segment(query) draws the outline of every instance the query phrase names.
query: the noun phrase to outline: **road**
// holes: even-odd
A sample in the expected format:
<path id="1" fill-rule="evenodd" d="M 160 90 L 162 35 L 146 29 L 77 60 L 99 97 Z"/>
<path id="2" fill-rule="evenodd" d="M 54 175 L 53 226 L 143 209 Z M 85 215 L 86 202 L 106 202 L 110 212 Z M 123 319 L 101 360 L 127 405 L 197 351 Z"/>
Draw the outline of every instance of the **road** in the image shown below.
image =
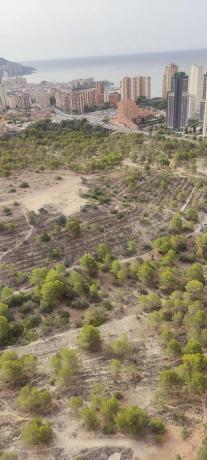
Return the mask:
<path id="1" fill-rule="evenodd" d="M 67 114 L 58 109 L 55 109 L 55 113 L 52 119 L 52 122 L 59 123 L 63 120 L 70 120 L 75 119 L 79 120 L 83 119 L 87 119 L 90 124 L 95 125 L 100 125 L 109 130 L 114 132 L 112 134 L 119 133 L 123 133 L 127 134 L 134 133 L 140 133 L 149 136 L 149 132 L 136 129 L 131 129 L 124 126 L 118 125 L 113 125 L 110 121 L 105 122 L 104 119 L 110 119 L 118 114 L 115 109 L 110 109 L 99 111 L 97 111 L 81 115 L 75 115 Z"/>

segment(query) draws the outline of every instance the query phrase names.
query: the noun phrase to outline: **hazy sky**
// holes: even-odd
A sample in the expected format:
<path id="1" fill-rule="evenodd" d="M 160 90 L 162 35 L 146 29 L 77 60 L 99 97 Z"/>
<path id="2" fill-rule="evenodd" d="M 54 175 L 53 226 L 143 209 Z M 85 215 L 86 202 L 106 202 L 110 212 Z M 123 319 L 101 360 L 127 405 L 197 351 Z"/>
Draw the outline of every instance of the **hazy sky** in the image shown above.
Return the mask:
<path id="1" fill-rule="evenodd" d="M 0 56 L 15 60 L 30 60 L 50 58 L 100 55 L 167 50 L 199 48 L 207 48 L 207 36 L 206 32 L 207 20 L 207 0 L 201 0 L 54 0 L 0 0 Z"/>

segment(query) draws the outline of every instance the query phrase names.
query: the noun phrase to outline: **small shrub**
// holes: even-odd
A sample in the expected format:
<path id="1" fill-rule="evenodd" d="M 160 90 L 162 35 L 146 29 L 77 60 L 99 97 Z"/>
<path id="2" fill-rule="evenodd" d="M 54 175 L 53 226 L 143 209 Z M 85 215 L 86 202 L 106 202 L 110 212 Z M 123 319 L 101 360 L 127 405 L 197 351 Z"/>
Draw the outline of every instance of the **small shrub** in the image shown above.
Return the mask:
<path id="1" fill-rule="evenodd" d="M 40 236 L 40 241 L 42 242 L 46 242 L 50 241 L 51 237 L 50 236 L 47 232 L 44 231 Z"/>
<path id="2" fill-rule="evenodd" d="M 77 373 L 79 370 L 80 365 L 79 360 L 79 358 L 76 351 L 72 349 L 66 348 L 67 349 L 63 349 L 54 356 L 51 359 L 51 366 L 53 369 L 57 378 L 60 382 L 66 386 L 70 385 L 74 377 Z"/>
<path id="3" fill-rule="evenodd" d="M 52 427 L 51 423 L 45 422 L 40 418 L 34 418 L 23 426 L 21 433 L 21 438 L 25 445 L 26 444 L 31 445 L 46 444 L 50 442 L 52 437 Z"/>
<path id="4" fill-rule="evenodd" d="M 74 396 L 76 397 L 71 397 L 69 401 L 69 407 L 70 407 L 72 411 L 75 416 L 78 416 L 81 408 L 83 405 L 83 400 L 81 396 Z"/>
<path id="5" fill-rule="evenodd" d="M 123 335 L 113 341 L 108 345 L 108 349 L 111 355 L 115 358 L 122 359 L 126 359 L 124 358 L 129 357 L 132 352 L 132 346 L 128 339 L 129 338 L 125 335 Z"/>
<path id="6" fill-rule="evenodd" d="M 126 408 L 121 410 L 118 414 L 115 419 L 117 430 L 131 435 L 137 435 L 141 433 L 147 427 L 148 421 L 148 417 L 145 413 L 141 408 L 135 406 L 135 407 Z"/>
<path id="7" fill-rule="evenodd" d="M 0 460 L 18 460 L 18 457 L 16 453 L 11 451 L 7 451 L 9 452 L 0 452 Z"/>
<path id="8" fill-rule="evenodd" d="M 24 188 L 29 188 L 30 186 L 28 182 L 24 181 L 18 186 L 21 188 L 26 189 Z"/>
<path id="9" fill-rule="evenodd" d="M 87 324 L 90 324 L 97 327 L 104 323 L 105 322 L 107 318 L 105 310 L 101 307 L 95 307 L 95 306 L 89 308 L 85 315 L 85 320 Z"/>
<path id="10" fill-rule="evenodd" d="M 85 325 L 82 329 L 82 330 L 79 336 L 78 340 L 80 347 L 86 350 L 91 351 L 95 351 L 99 349 L 101 341 L 100 333 L 99 331 L 95 326 L 91 325 Z"/>
<path id="11" fill-rule="evenodd" d="M 96 411 L 94 408 L 87 406 L 88 407 L 84 407 L 80 412 L 80 416 L 86 429 L 90 430 L 94 430 L 97 428 L 99 421 Z"/>
<path id="12" fill-rule="evenodd" d="M 166 428 L 164 423 L 159 419 L 153 419 L 150 424 L 153 432 L 157 434 L 161 434 L 165 432 Z"/>
<path id="13" fill-rule="evenodd" d="M 22 410 L 26 411 L 27 412 L 31 412 L 42 413 L 50 411 L 52 407 L 52 401 L 50 393 L 48 391 L 40 390 L 39 389 L 35 387 L 31 387 L 27 384 L 26 386 L 22 388 L 18 397 L 18 404 Z"/>

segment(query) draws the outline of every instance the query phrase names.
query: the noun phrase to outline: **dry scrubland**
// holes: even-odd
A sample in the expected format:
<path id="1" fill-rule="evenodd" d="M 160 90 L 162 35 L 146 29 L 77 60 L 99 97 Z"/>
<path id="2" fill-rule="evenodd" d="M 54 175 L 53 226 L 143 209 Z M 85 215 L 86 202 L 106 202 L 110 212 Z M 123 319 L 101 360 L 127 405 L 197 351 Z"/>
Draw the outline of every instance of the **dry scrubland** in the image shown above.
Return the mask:
<path id="1" fill-rule="evenodd" d="M 0 141 L 0 340 L 2 354 L 0 358 L 1 417 L 0 450 L 4 451 L 0 459 L 131 460 L 205 460 L 206 438 L 206 368 L 207 331 L 206 274 L 207 238 L 204 226 L 206 218 L 207 179 L 205 173 L 206 144 L 165 138 L 161 132 L 146 141 L 139 135 L 108 135 L 101 129 L 93 129 L 86 123 L 69 122 L 55 128 L 48 123 L 31 126 L 20 138 Z M 13 457 L 6 455 L 8 450 L 14 453 Z"/>

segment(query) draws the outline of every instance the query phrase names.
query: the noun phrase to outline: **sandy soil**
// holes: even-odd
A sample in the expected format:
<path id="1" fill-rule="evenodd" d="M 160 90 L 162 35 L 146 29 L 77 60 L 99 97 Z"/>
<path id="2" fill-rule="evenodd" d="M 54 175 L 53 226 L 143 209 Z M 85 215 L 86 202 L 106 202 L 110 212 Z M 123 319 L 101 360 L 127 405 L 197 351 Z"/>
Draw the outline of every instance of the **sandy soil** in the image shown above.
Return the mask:
<path id="1" fill-rule="evenodd" d="M 201 442 L 203 431 L 201 425 L 197 425 L 193 430 L 193 434 L 184 441 L 182 440 L 181 431 L 181 427 L 173 426 L 169 425 L 162 444 L 157 446 L 146 441 L 136 440 L 118 434 L 117 436 L 104 436 L 100 434 L 88 433 L 82 429 L 78 420 L 71 418 L 67 404 L 67 400 L 61 402 L 61 406 L 55 416 L 49 417 L 54 425 L 56 443 L 70 459 L 72 455 L 78 455 L 81 449 L 88 449 L 108 447 L 117 448 L 131 448 L 134 454 L 134 460 L 175 460 L 175 455 L 180 454 L 183 460 L 196 460 L 197 449 Z M 131 314 L 120 319 L 116 319 L 109 323 L 105 323 L 100 327 L 101 335 L 105 341 L 126 332 L 132 341 L 143 340 L 144 334 L 148 359 L 152 359 L 155 363 L 159 356 L 162 360 L 159 344 L 151 337 L 147 333 L 144 320 L 137 320 L 135 315 Z M 25 346 L 13 347 L 20 355 L 27 353 L 35 353 L 39 360 L 40 364 L 40 368 L 47 366 L 49 357 L 59 349 L 68 346 L 76 347 L 78 330 L 70 330 L 45 340 L 39 340 Z M 145 378 L 142 383 L 132 391 L 126 392 L 125 397 L 128 403 L 141 406 L 147 409 L 153 404 L 154 388 L 150 385 L 145 385 Z M 92 356 L 86 356 L 83 361 L 85 368 L 93 369 L 96 364 L 96 358 Z"/>
<path id="2" fill-rule="evenodd" d="M 42 358 L 46 356 L 54 354 L 59 349 L 68 346 L 75 346 L 79 330 L 69 330 L 67 331 L 45 339 L 41 339 L 24 346 L 19 346 L 11 347 L 20 355 L 28 353 L 34 353 L 37 357 Z M 131 315 L 120 319 L 114 320 L 104 324 L 100 328 L 101 336 L 104 338 L 112 339 L 112 338 L 127 332 L 130 340 L 133 339 L 133 332 L 138 338 L 138 334 L 143 335 L 143 325 L 138 322 L 135 315 Z"/>
<path id="3" fill-rule="evenodd" d="M 104 436 L 100 434 L 88 433 L 82 429 L 78 420 L 70 417 L 67 401 L 61 401 L 61 407 L 55 417 L 52 415 L 50 418 L 54 425 L 54 429 L 56 438 L 56 444 L 64 449 L 64 453 L 69 456 L 78 454 L 81 449 L 87 449 L 107 447 L 120 448 L 131 448 L 134 452 L 135 457 L 140 460 L 151 460 L 157 451 L 157 447 L 146 442 L 147 441 L 135 440 L 122 435 L 112 436 Z M 147 345 L 147 360 L 155 357 L 160 357 L 161 350 L 158 344 L 154 343 L 152 348 L 151 337 L 147 336 L 144 319 L 138 321 L 135 315 L 131 314 L 120 319 L 116 319 L 110 322 L 104 324 L 100 327 L 101 335 L 104 341 L 108 341 L 117 336 L 123 333 L 127 333 L 130 340 L 136 342 L 140 340 L 143 341 L 144 334 Z M 45 340 L 39 340 L 25 346 L 13 347 L 20 355 L 27 353 L 34 353 L 38 358 L 42 370 L 46 368 L 50 356 L 62 347 L 76 347 L 79 330 L 70 330 Z M 132 393 L 128 395 L 130 404 L 140 405 L 148 409 L 152 404 L 154 393 L 154 386 L 145 385 L 143 380 L 143 386 L 136 389 Z M 82 357 L 84 366 L 90 373 L 94 372 L 94 366 L 98 368 L 98 363 L 95 356 L 88 356 Z M 103 369 L 103 375 L 106 370 Z"/>
<path id="4" fill-rule="evenodd" d="M 197 460 L 197 454 L 198 448 L 202 441 L 203 434 L 203 430 L 200 424 L 193 429 L 193 434 L 188 437 L 185 441 L 182 440 L 181 433 L 181 428 L 174 426 L 168 426 L 168 431 L 167 431 L 163 445 L 159 447 L 154 455 L 150 456 L 149 460 L 175 460 L 176 455 L 180 454 L 182 459 L 183 460 Z"/>
<path id="5" fill-rule="evenodd" d="M 80 190 L 85 191 L 88 189 L 82 184 L 80 176 L 70 171 L 60 170 L 54 172 L 49 171 L 36 173 L 32 172 L 14 173 L 10 179 L 1 178 L 0 187 L 0 205 L 8 206 L 15 201 L 19 202 L 25 210 L 37 212 L 41 207 L 48 207 L 52 210 L 58 210 L 68 216 L 79 211 L 81 206 L 85 204 L 86 200 L 80 197 Z M 20 188 L 20 184 L 25 181 L 29 183 L 30 187 L 25 189 Z M 13 187 L 16 191 L 12 193 L 10 191 Z M 57 180 L 58 176 L 62 177 L 62 180 Z"/>
<path id="6" fill-rule="evenodd" d="M 77 453 L 83 448 L 108 447 L 115 447 L 132 448 L 136 460 L 174 460 L 178 452 L 184 460 L 196 460 L 196 453 L 202 437 L 202 429 L 199 425 L 193 430 L 193 434 L 184 442 L 181 437 L 181 429 L 174 426 L 169 426 L 162 446 L 151 445 L 144 441 L 137 441 L 123 436 L 99 436 L 83 431 L 78 422 L 70 419 L 69 411 L 66 400 L 65 404 L 58 414 L 51 418 L 54 423 L 54 429 L 58 444 L 66 454 Z M 79 211 L 87 201 L 79 197 L 80 190 L 87 191 L 87 187 L 82 184 L 80 176 L 70 171 L 60 171 L 56 172 L 44 172 L 36 173 L 32 172 L 16 173 L 10 179 L 2 178 L 0 182 L 0 206 L 8 206 L 15 201 L 19 202 L 26 218 L 27 211 L 37 211 L 42 207 L 47 207 L 51 210 L 58 210 L 66 215 L 70 215 Z M 148 335 L 142 321 L 137 321 L 135 313 L 128 316 L 106 323 L 100 327 L 102 337 L 106 341 L 123 333 L 127 333 L 130 340 L 135 341 L 145 339 L 147 361 L 146 368 L 153 367 L 159 373 L 157 366 L 162 356 L 160 347 L 156 340 Z M 70 330 L 50 338 L 33 342 L 26 346 L 12 347 L 21 355 L 27 353 L 34 353 L 40 361 L 40 367 L 44 368 L 50 356 L 62 347 L 75 347 L 79 330 Z M 128 392 L 125 396 L 130 404 L 137 404 L 148 409 L 152 403 L 154 392 L 153 385 L 146 385 L 143 378 L 143 383 L 133 390 Z M 89 370 L 96 365 L 95 360 L 85 357 L 84 366 Z M 31 185 L 29 189 L 23 189 L 18 186 L 25 180 Z M 112 460 L 119 460 L 118 454 L 114 454 Z M 184 206 L 187 207 L 191 197 L 188 198 Z M 61 176 L 63 180 L 57 180 L 57 176 Z M 11 188 L 16 188 L 15 192 L 11 193 Z M 28 232 L 32 232 L 32 228 L 28 228 Z M 12 412 L 11 417 L 17 417 Z"/>
<path id="7" fill-rule="evenodd" d="M 206 158 L 198 158 L 196 161 L 196 168 L 197 172 L 203 175 L 207 175 L 207 163 Z"/>

